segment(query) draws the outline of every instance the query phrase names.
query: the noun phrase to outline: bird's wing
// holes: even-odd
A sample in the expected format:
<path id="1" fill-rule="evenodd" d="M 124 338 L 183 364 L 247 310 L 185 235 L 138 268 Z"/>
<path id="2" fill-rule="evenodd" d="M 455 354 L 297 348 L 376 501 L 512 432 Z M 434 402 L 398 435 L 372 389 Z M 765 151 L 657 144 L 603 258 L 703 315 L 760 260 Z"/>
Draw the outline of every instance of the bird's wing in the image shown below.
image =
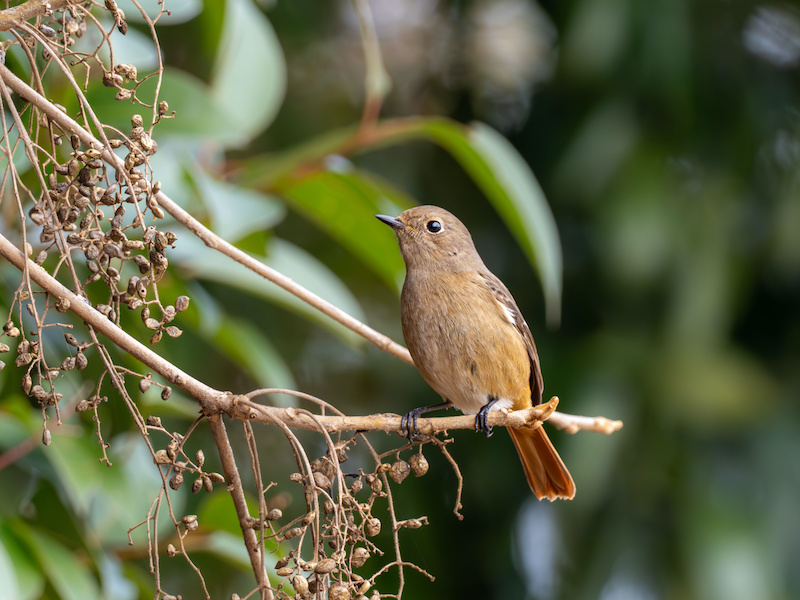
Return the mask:
<path id="1" fill-rule="evenodd" d="M 509 321 L 517 330 L 522 337 L 529 355 L 530 365 L 530 379 L 531 399 L 534 406 L 540 404 L 542 400 L 544 385 L 537 349 L 531 332 L 512 296 L 506 287 L 495 275 L 488 271 L 480 274 L 483 282 L 491 292 Z"/>

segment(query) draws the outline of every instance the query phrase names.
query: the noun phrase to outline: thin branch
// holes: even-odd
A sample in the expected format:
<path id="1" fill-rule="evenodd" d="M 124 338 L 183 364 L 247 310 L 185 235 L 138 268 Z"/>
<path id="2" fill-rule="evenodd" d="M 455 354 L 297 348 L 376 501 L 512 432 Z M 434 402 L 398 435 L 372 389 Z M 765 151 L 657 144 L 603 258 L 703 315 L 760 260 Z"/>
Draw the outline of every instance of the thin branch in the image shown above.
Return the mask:
<path id="1" fill-rule="evenodd" d="M 71 4 L 70 0 L 28 0 L 28 1 L 16 6 L 8 8 L 0 12 L 0 31 L 7 31 L 19 27 L 20 23 L 40 15 L 59 10 Z"/>

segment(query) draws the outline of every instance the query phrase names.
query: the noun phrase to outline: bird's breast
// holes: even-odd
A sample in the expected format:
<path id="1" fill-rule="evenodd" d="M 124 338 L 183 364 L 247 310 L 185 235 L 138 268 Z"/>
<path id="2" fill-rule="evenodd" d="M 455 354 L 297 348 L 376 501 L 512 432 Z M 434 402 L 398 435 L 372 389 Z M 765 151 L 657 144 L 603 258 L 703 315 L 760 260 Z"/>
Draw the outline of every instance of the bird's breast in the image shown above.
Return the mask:
<path id="1" fill-rule="evenodd" d="M 522 337 L 489 291 L 475 278 L 449 277 L 447 273 L 434 276 L 417 277 L 407 276 L 402 295 L 402 322 L 405 341 L 417 367 L 427 382 L 444 398 L 466 413 L 476 413 L 493 397 L 500 401 L 496 408 L 523 408 L 531 404 L 529 383 L 530 359 Z"/>

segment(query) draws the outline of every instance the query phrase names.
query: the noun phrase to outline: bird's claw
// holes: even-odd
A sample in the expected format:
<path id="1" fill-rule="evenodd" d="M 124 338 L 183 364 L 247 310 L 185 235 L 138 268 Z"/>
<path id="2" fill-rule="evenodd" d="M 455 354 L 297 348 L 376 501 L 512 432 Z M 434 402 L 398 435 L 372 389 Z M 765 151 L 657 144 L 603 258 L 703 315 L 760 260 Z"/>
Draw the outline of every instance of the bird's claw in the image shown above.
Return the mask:
<path id="1" fill-rule="evenodd" d="M 476 432 L 480 432 L 484 433 L 486 437 L 491 437 L 493 433 L 493 427 L 488 424 L 488 417 L 492 403 L 489 403 L 482 407 L 476 416 L 475 427 Z"/>
<path id="2" fill-rule="evenodd" d="M 420 415 L 424 412 L 424 408 L 418 408 L 410 411 L 401 418 L 400 430 L 406 432 L 406 436 L 410 443 L 414 443 L 414 440 L 420 435 L 418 429 L 418 420 Z"/>

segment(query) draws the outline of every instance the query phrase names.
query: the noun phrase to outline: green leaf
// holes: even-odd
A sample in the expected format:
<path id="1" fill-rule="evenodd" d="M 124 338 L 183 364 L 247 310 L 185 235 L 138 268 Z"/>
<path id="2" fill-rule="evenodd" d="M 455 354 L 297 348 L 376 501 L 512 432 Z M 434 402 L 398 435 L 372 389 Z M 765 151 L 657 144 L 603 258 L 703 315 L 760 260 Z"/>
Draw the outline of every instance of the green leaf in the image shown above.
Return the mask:
<path id="1" fill-rule="evenodd" d="M 353 128 L 347 128 L 327 134 L 287 153 L 273 162 L 273 167 L 257 171 L 258 160 L 251 161 L 246 170 L 248 182 L 280 191 L 303 207 L 318 213 L 327 210 L 341 218 L 351 218 L 345 211 L 348 207 L 336 182 L 315 173 L 311 176 L 303 175 L 304 168 L 314 167 L 326 157 L 333 155 L 361 152 L 407 141 L 425 139 L 438 144 L 456 159 L 494 205 L 538 272 L 544 291 L 548 321 L 559 322 L 562 285 L 562 255 L 556 223 L 545 197 L 533 173 L 519 154 L 505 138 L 484 123 L 473 123 L 469 128 L 444 118 L 406 118 L 383 122 L 369 134 L 357 135 Z M 291 187 L 299 183 L 310 187 L 300 199 Z M 360 242 L 338 235 L 337 239 L 351 249 Z M 390 260 L 380 255 L 386 248 L 372 250 L 383 260 Z M 361 256 L 364 252 L 358 248 L 357 253 Z"/>
<path id="2" fill-rule="evenodd" d="M 91 600 L 100 597 L 100 591 L 96 580 L 88 567 L 74 555 L 70 549 L 48 534 L 31 527 L 19 527 L 14 530 L 24 540 L 57 593 L 59 598 L 63 600 Z"/>
<path id="3" fill-rule="evenodd" d="M 539 274 L 545 295 L 547 320 L 556 325 L 560 320 L 560 311 L 562 287 L 563 261 L 557 225 L 544 193 L 530 168 L 512 145 L 495 130 L 484 124 L 475 122 L 470 126 L 468 139 L 472 148 L 486 164 L 488 172 L 480 165 L 468 166 L 462 162 L 501 215 Z"/>
<path id="4" fill-rule="evenodd" d="M 205 205 L 211 215 L 211 229 L 218 235 L 230 243 L 234 243 L 254 232 L 270 229 L 282 220 L 286 211 L 284 205 L 273 197 L 212 178 L 203 171 L 199 164 L 191 171 L 192 177 L 197 185 Z"/>
<path id="5" fill-rule="evenodd" d="M 362 338 L 283 289 L 242 266 L 235 264 L 226 256 L 206 248 L 201 242 L 192 236 L 186 234 L 171 255 L 193 277 L 217 282 L 238 288 L 281 305 L 325 326 L 349 343 L 360 343 Z M 267 244 L 265 256 L 256 258 L 357 319 L 364 321 L 364 314 L 357 300 L 340 279 L 323 264 L 300 248 L 286 241 L 273 237 Z"/>
<path id="6" fill-rule="evenodd" d="M 387 182 L 354 169 L 342 158 L 335 161 L 336 171 L 317 171 L 306 177 L 292 181 L 283 180 L 277 189 L 294 207 L 360 259 L 393 288 L 397 288 L 404 271 L 403 263 L 398 251 L 395 236 L 375 220 L 374 215 L 380 212 L 395 214 L 414 204 L 412 199 Z"/>
<path id="7" fill-rule="evenodd" d="M 175 136 L 190 140 L 229 140 L 234 123 L 232 118 L 226 111 L 222 111 L 210 96 L 208 86 L 197 78 L 175 68 L 165 67 L 158 99 L 168 101 L 170 113 L 175 112 L 174 118 L 163 119 L 156 127 L 153 135 L 157 141 L 164 136 Z M 91 85 L 86 94 L 87 98 L 93 109 L 104 123 L 129 131 L 131 116 L 136 113 L 145 114 L 143 107 L 134 105 L 127 101 L 114 100 L 115 90 L 99 85 Z M 152 77 L 141 83 L 136 95 L 144 100 L 152 101 L 158 79 Z M 69 104 L 74 111 L 74 100 L 64 99 Z"/>
<path id="8" fill-rule="evenodd" d="M 226 4 L 225 21 L 211 87 L 211 97 L 231 122 L 228 142 L 237 145 L 245 144 L 266 128 L 276 116 L 285 95 L 287 78 L 285 61 L 282 50 L 272 26 L 262 13 L 250 2 L 242 0 L 228 0 Z"/>

